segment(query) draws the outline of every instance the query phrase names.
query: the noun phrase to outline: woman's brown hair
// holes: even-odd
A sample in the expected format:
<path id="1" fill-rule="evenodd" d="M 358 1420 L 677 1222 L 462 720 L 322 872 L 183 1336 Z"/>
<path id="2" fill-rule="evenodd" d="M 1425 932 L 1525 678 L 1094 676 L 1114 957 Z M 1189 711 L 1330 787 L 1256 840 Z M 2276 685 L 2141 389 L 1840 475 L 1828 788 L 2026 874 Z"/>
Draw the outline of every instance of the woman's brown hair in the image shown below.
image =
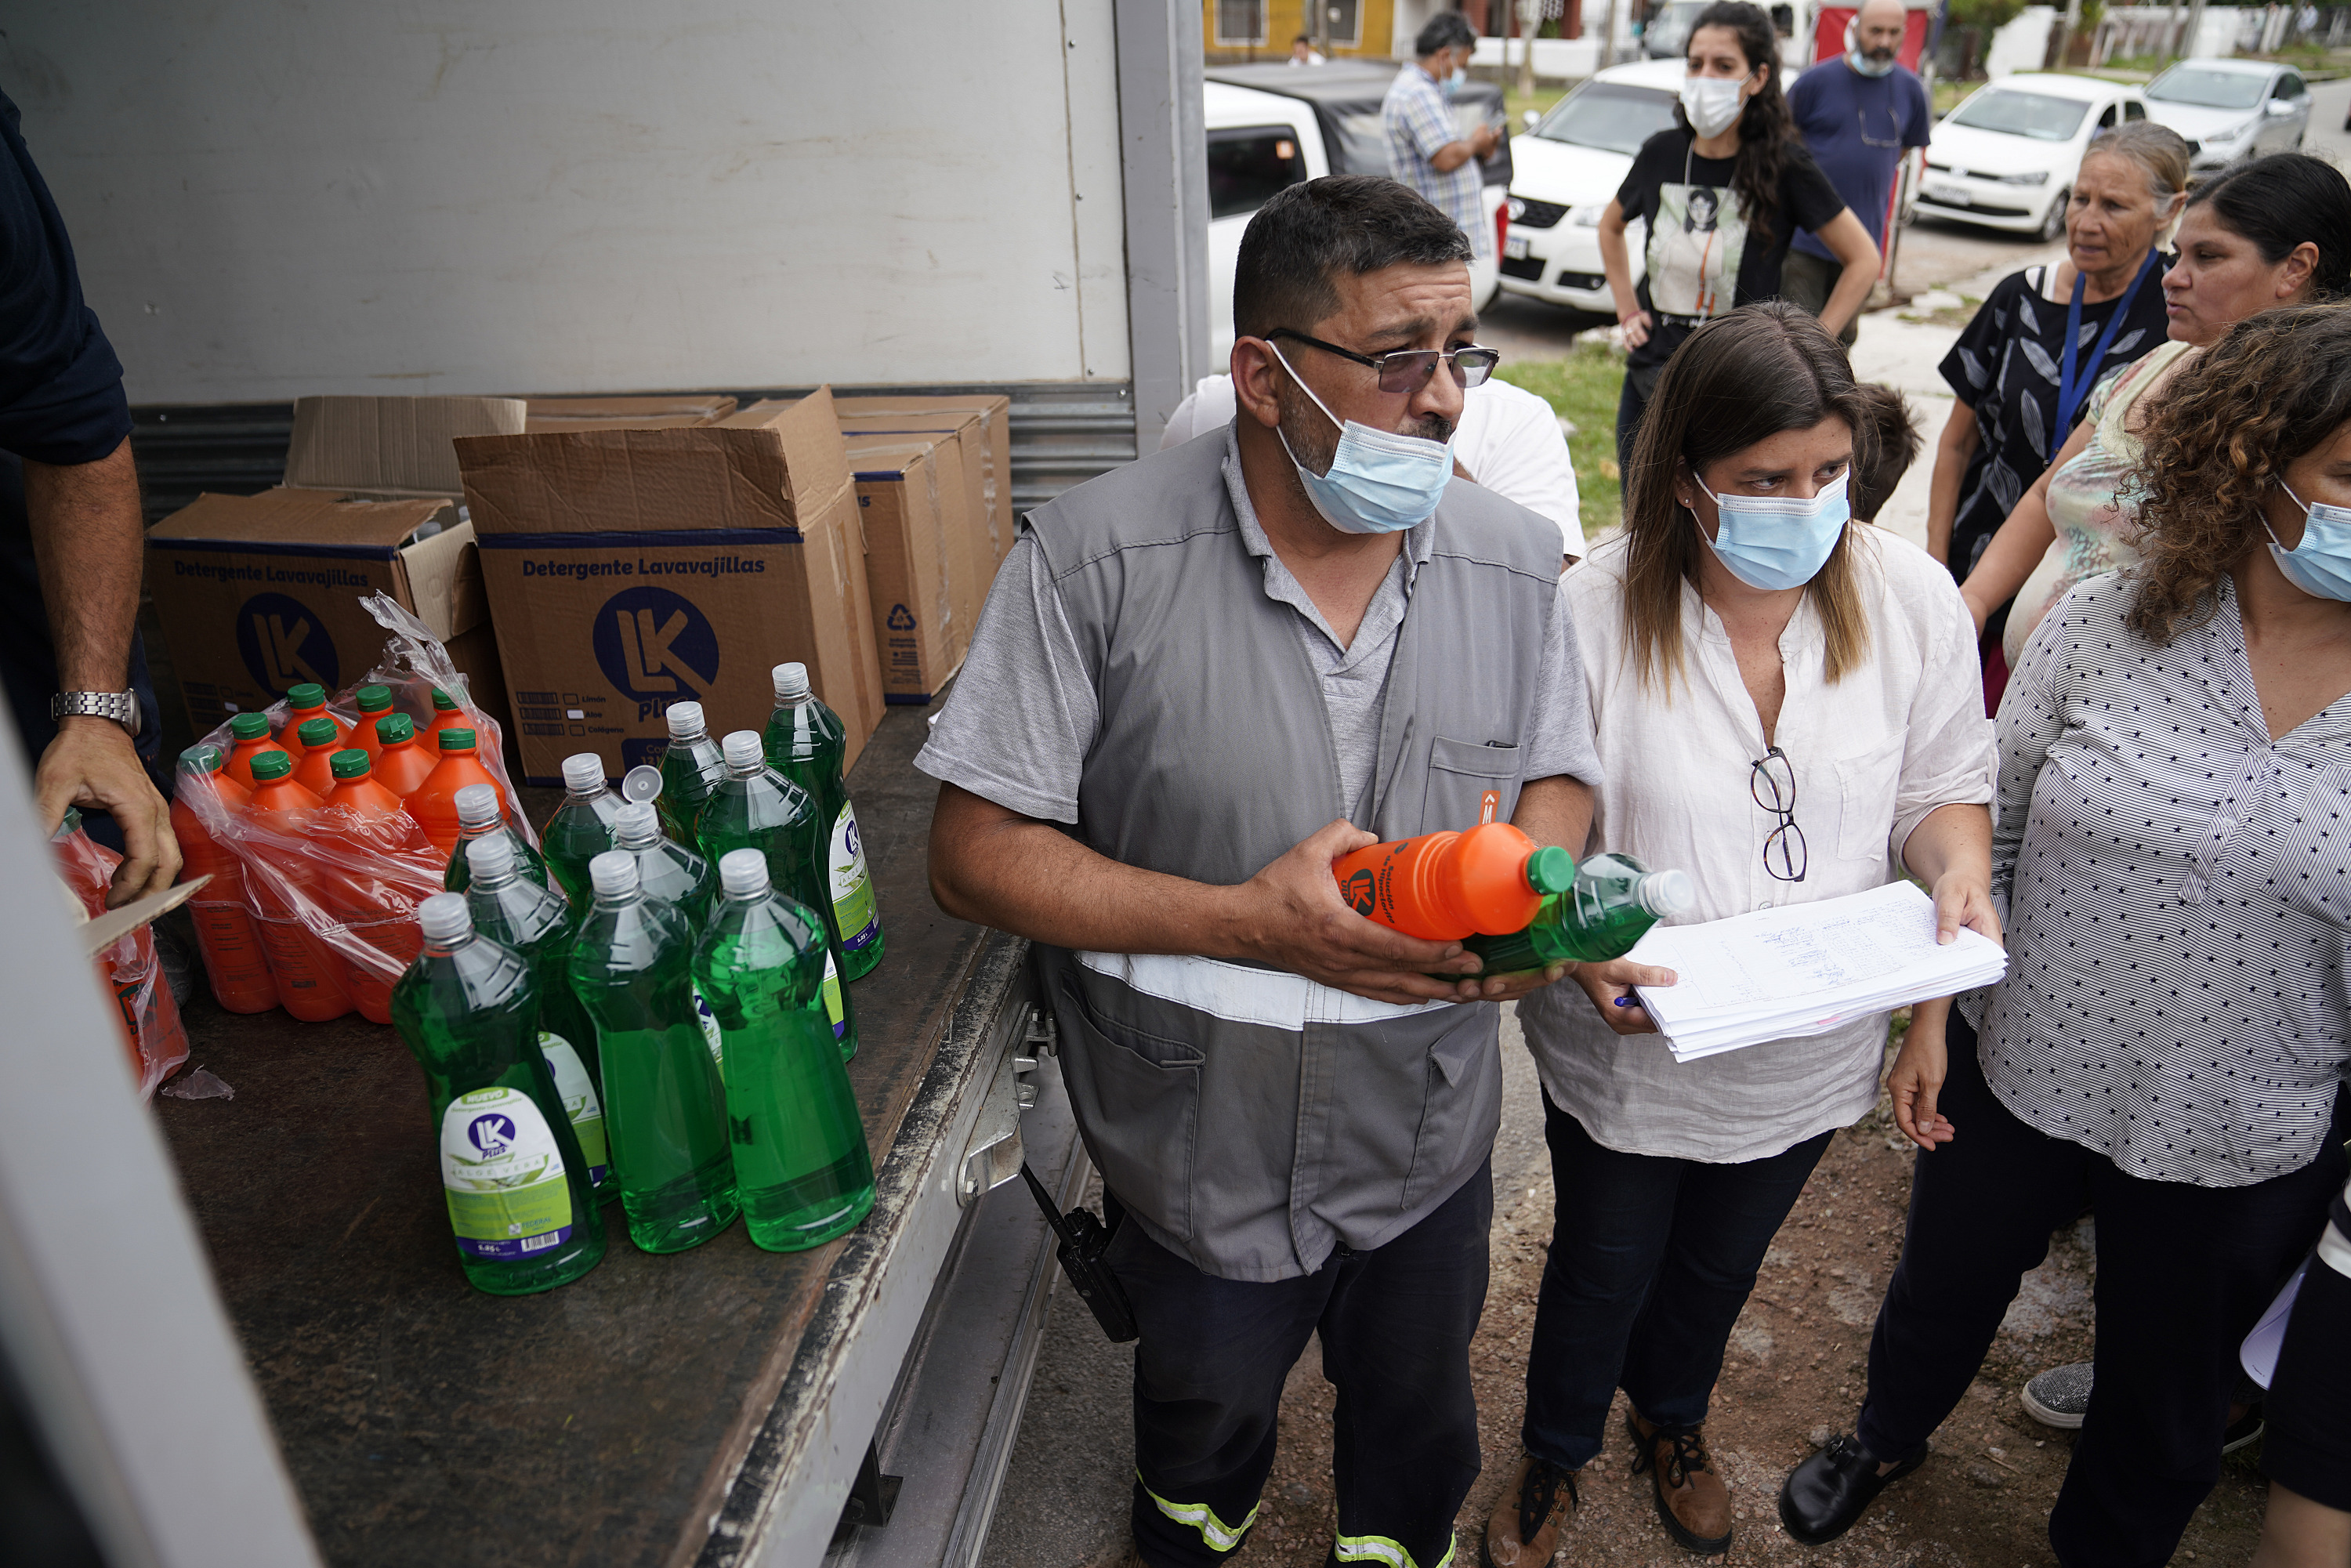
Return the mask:
<path id="1" fill-rule="evenodd" d="M 1856 469 L 1874 457 L 1874 410 L 1838 344 L 1810 313 L 1777 299 L 1741 308 L 1697 328 L 1667 361 L 1642 418 L 1628 472 L 1623 626 L 1639 680 L 1669 696 L 1682 672 L 1682 588 L 1696 583 L 1708 545 L 1697 518 L 1675 498 L 1674 480 L 1787 430 L 1810 429 L 1832 416 L 1844 420 L 1853 431 Z M 1824 626 L 1826 679 L 1832 685 L 1866 658 L 1870 635 L 1853 563 L 1862 528 L 1850 524 L 1805 591 Z"/>
<path id="2" fill-rule="evenodd" d="M 2235 325 L 2204 353 L 2182 366 L 2148 418 L 2140 466 L 2128 486 L 2138 499 L 2139 559 L 2127 622 L 2135 632 L 2159 645 L 2218 611 L 2218 584 L 2253 549 L 2268 540 L 2262 510 L 2270 490 L 2289 463 L 2324 442 L 2351 418 L 2351 304 L 2320 304 L 2266 310 Z"/>

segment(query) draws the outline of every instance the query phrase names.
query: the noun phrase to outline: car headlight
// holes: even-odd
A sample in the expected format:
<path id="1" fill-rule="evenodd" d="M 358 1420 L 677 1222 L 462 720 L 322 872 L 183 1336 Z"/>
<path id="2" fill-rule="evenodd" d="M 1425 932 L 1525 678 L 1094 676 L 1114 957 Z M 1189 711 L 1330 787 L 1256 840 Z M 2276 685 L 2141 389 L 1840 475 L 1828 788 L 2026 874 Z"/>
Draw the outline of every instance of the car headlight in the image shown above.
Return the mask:
<path id="1" fill-rule="evenodd" d="M 1594 228 L 1598 226 L 1606 210 L 1607 203 L 1579 205 L 1571 209 L 1569 220 L 1573 226 Z"/>
<path id="2" fill-rule="evenodd" d="M 1506 198 L 1503 207 L 1512 224 L 1517 223 L 1523 219 L 1526 208 L 1524 201 L 1517 196 L 1510 196 Z"/>
<path id="3" fill-rule="evenodd" d="M 2209 133 L 2200 140 L 2207 145 L 2231 143 L 2241 140 L 2252 131 L 2254 125 L 2250 121 Z"/>
<path id="4" fill-rule="evenodd" d="M 2046 171 L 1992 176 L 1998 183 L 2008 185 L 2035 187 L 2045 184 L 2049 177 Z"/>

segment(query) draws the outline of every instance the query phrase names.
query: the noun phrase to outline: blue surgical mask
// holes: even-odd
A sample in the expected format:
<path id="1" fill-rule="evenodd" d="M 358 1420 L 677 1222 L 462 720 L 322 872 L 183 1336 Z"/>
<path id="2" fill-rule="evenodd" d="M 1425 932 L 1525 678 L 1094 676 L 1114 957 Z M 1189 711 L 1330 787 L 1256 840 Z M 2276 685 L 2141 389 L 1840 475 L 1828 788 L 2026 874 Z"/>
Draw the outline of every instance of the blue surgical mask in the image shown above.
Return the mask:
<path id="1" fill-rule="evenodd" d="M 1844 37 L 1846 62 L 1853 71 L 1865 78 L 1878 78 L 1890 74 L 1897 61 L 1893 56 L 1882 62 L 1871 61 L 1859 47 L 1857 18 L 1848 23 Z"/>
<path id="2" fill-rule="evenodd" d="M 2351 602 L 2351 509 L 2325 503 L 2305 504 L 2280 479 L 2277 485 L 2306 515 L 2304 537 L 2291 551 L 2282 547 L 2264 517 L 2263 528 L 2270 533 L 2272 555 L 2281 571 L 2293 585 L 2313 597 Z"/>
<path id="3" fill-rule="evenodd" d="M 1276 348 L 1276 357 L 1311 400 L 1342 433 L 1327 474 L 1317 475 L 1300 462 L 1277 426 L 1277 431 L 1315 510 L 1332 526 L 1348 534 L 1367 535 L 1403 531 L 1426 520 L 1433 514 L 1452 474 L 1451 444 L 1374 429 L 1353 420 L 1339 421 Z"/>
<path id="4" fill-rule="evenodd" d="M 1698 486 L 1718 504 L 1719 531 L 1710 547 L 1727 570 L 1740 581 L 1758 590 L 1777 591 L 1802 587 L 1816 575 L 1833 552 L 1849 517 L 1848 471 L 1809 498 L 1717 496 L 1698 478 Z"/>
<path id="5" fill-rule="evenodd" d="M 1449 100 L 1455 99 L 1468 79 L 1466 68 L 1458 68 L 1441 83 L 1446 98 Z"/>

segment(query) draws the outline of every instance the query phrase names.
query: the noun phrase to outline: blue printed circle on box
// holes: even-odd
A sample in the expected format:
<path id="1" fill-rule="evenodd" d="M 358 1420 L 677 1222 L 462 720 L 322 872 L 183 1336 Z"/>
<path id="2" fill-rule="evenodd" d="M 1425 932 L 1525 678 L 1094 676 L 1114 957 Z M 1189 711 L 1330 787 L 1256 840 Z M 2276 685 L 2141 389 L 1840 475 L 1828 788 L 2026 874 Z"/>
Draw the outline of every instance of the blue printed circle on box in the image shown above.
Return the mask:
<path id="1" fill-rule="evenodd" d="M 504 1153 L 515 1143 L 516 1124 L 511 1116 L 491 1112 L 475 1118 L 468 1127 L 468 1139 L 485 1157 Z"/>
<path id="2" fill-rule="evenodd" d="M 616 593 L 597 613 L 591 634 L 591 647 L 599 666 L 619 692 L 636 700 L 666 707 L 670 702 L 703 699 L 717 679 L 719 660 L 716 634 L 706 617 L 693 602 L 667 589 L 641 585 Z"/>
<path id="3" fill-rule="evenodd" d="M 271 695 L 281 695 L 296 685 L 316 682 L 330 693 L 338 689 L 340 667 L 336 649 L 321 618 L 298 601 L 283 594 L 266 591 L 250 598 L 237 612 L 235 623 L 235 643 L 246 668 L 257 685 Z"/>
<path id="4" fill-rule="evenodd" d="M 904 603 L 894 603 L 886 616 L 886 625 L 888 629 L 897 631 L 911 631 L 916 627 L 916 619 Z"/>

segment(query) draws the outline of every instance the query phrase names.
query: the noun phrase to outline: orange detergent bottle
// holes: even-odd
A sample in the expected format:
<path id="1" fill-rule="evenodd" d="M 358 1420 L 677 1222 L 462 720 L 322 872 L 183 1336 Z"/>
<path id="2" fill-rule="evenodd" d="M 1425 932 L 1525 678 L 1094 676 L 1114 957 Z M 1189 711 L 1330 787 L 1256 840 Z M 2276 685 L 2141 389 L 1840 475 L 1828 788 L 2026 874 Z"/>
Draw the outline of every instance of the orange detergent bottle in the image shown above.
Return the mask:
<path id="1" fill-rule="evenodd" d="M 426 744 L 430 745 L 430 735 L 455 728 L 475 729 L 475 719 L 451 694 L 436 686 L 430 691 L 434 712 L 427 735 Z"/>
<path id="2" fill-rule="evenodd" d="M 250 764 L 256 757 L 267 753 L 287 754 L 287 750 L 272 738 L 267 715 L 257 712 L 235 714 L 229 724 L 232 744 L 222 772 L 249 791 L 254 783 Z"/>
<path id="3" fill-rule="evenodd" d="M 183 752 L 171 811 L 173 831 L 183 855 L 183 881 L 210 874 L 214 879 L 189 904 L 203 960 L 214 998 L 226 1011 L 253 1014 L 277 1008 L 280 1000 L 256 925 L 247 905 L 241 862 L 214 840 L 190 800 L 197 791 L 212 790 L 228 813 L 242 811 L 249 800 L 248 790 L 221 771 L 222 757 L 216 747 L 195 747 Z"/>
<path id="4" fill-rule="evenodd" d="M 362 851 L 378 853 L 432 850 L 431 840 L 405 807 L 402 798 L 377 779 L 364 750 L 353 746 L 334 753 L 330 764 L 333 779 L 318 823 L 320 837 L 329 841 L 351 841 Z"/>
<path id="5" fill-rule="evenodd" d="M 1499 936 L 1520 931 L 1534 919 L 1546 894 L 1565 891 L 1573 882 L 1574 862 L 1565 849 L 1537 845 L 1511 823 L 1488 822 L 1464 831 L 1442 831 L 1370 846 L 1334 860 L 1332 867 L 1343 896 L 1361 915 L 1410 936 L 1432 941 L 1455 941 L 1478 934 Z"/>
<path id="6" fill-rule="evenodd" d="M 303 721 L 294 734 L 299 747 L 293 776 L 296 780 L 323 800 L 334 785 L 331 758 L 343 746 L 333 720 L 319 716 Z"/>
<path id="7" fill-rule="evenodd" d="M 455 800 L 457 790 L 474 784 L 490 784 L 496 791 L 502 810 L 511 810 L 511 801 L 478 757 L 475 729 L 455 726 L 437 731 L 440 758 L 429 776 L 405 798 L 409 813 L 418 821 L 436 849 L 445 859 L 461 837 L 461 824 Z"/>
<path id="8" fill-rule="evenodd" d="M 390 714 L 379 719 L 375 730 L 381 745 L 371 764 L 375 780 L 403 799 L 420 787 L 434 769 L 438 758 L 424 749 L 415 737 L 413 721 L 405 714 Z"/>
<path id="9" fill-rule="evenodd" d="M 395 794 L 374 779 L 364 750 L 351 747 L 335 753 L 332 763 L 335 782 L 315 819 L 313 834 L 322 843 L 342 851 L 318 880 L 325 908 L 355 936 L 386 955 L 392 973 L 379 975 L 355 960 L 344 963 L 344 981 L 356 1009 L 373 1023 L 391 1022 L 391 988 L 421 949 L 413 897 L 375 872 L 389 870 L 380 857 L 408 852 L 431 853 L 432 843 Z"/>
<path id="10" fill-rule="evenodd" d="M 377 734 L 377 723 L 392 714 L 393 698 L 391 687 L 381 685 L 371 685 L 358 689 L 355 701 L 360 713 L 359 721 L 352 726 L 344 744 L 364 750 L 372 763 L 382 744 Z"/>
<path id="11" fill-rule="evenodd" d="M 302 683 L 290 687 L 287 694 L 288 714 L 286 727 L 299 736 L 301 727 L 314 720 L 325 719 L 334 727 L 337 746 L 329 747 L 329 752 L 340 748 L 340 744 L 351 727 L 327 708 L 327 693 L 319 683 Z"/>
<path id="12" fill-rule="evenodd" d="M 272 847 L 260 851 L 273 874 L 255 874 L 247 886 L 282 1004 L 289 1014 L 306 1021 L 325 1021 L 350 1012 L 352 1005 L 345 982 L 346 967 L 340 956 L 305 924 L 301 913 L 305 902 L 322 909 L 317 872 L 308 857 Z M 256 786 L 246 812 L 249 820 L 284 839 L 300 841 L 313 835 L 320 800 L 291 777 L 292 758 L 282 752 L 259 756 L 254 761 Z"/>

